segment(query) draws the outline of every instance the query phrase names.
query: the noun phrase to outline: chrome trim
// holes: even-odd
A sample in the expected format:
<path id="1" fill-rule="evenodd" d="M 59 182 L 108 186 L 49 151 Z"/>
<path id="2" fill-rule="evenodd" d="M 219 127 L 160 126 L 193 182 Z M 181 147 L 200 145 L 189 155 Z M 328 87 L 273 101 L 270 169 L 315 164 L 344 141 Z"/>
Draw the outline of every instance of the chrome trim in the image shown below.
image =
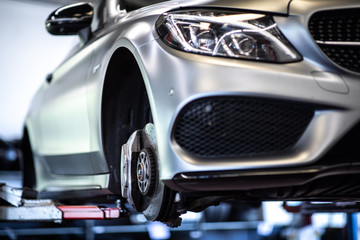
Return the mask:
<path id="1" fill-rule="evenodd" d="M 320 171 L 320 169 L 316 168 L 310 168 L 312 169 L 296 170 L 289 170 L 281 171 L 281 170 L 266 172 L 258 171 L 260 172 L 243 172 L 231 173 L 213 174 L 205 175 L 207 174 L 201 175 L 192 176 L 190 175 L 186 175 L 186 173 L 182 173 L 180 174 L 181 178 L 188 180 L 206 179 L 215 178 L 229 178 L 242 177 L 257 176 L 261 176 L 268 175 L 266 176 L 282 175 L 303 174 L 316 173 Z"/>
<path id="2" fill-rule="evenodd" d="M 337 41 L 324 41 L 316 40 L 316 43 L 326 45 L 334 45 L 339 46 L 343 45 L 352 46 L 360 46 L 360 42 L 353 42 Z"/>

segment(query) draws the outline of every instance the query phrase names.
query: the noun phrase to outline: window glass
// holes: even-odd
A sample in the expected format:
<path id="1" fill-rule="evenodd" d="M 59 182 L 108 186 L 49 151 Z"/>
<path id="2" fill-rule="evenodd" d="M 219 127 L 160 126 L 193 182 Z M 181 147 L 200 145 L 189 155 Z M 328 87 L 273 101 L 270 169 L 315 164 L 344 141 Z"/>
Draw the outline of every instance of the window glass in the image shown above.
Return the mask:
<path id="1" fill-rule="evenodd" d="M 128 11 L 134 10 L 139 8 L 143 7 L 157 3 L 163 2 L 167 0 L 119 0 L 120 5 L 122 9 L 126 9 Z"/>

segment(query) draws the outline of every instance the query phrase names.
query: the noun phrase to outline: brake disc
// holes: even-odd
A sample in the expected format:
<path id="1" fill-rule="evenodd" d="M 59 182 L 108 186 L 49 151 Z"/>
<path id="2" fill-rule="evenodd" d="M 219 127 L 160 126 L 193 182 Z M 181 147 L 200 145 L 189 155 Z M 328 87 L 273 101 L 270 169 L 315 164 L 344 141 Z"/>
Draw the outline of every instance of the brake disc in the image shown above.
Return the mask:
<path id="1" fill-rule="evenodd" d="M 159 179 L 159 171 L 155 128 L 153 124 L 147 124 L 143 130 L 139 130 L 133 133 L 126 144 L 122 145 L 121 164 L 121 189 L 122 195 L 135 210 L 143 213 L 147 220 L 154 221 L 156 220 L 165 222 L 169 219 L 170 215 L 177 218 L 178 216 L 173 205 L 174 192 L 166 187 Z"/>

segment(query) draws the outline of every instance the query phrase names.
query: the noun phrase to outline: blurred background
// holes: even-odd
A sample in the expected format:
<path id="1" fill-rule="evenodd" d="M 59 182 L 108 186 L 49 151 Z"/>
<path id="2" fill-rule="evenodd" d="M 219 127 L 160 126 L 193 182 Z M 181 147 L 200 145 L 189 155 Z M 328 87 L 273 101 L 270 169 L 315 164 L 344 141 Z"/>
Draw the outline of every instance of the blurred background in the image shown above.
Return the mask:
<path id="1" fill-rule="evenodd" d="M 18 140 L 22 135 L 22 129 L 27 110 L 33 96 L 45 79 L 46 75 L 52 72 L 64 59 L 69 51 L 77 42 L 77 37 L 69 36 L 54 37 L 47 33 L 45 29 L 45 20 L 52 11 L 61 6 L 71 1 L 55 1 L 47 0 L 39 1 L 25 0 L 21 1 L 15 0 L 0 0 L 0 29 L 1 33 L 0 44 L 0 82 L 0 138 L 5 141 L 9 141 Z"/>
<path id="2" fill-rule="evenodd" d="M 142 215 L 134 212 L 127 218 L 108 221 L 71 221 L 60 224 L 50 223 L 44 223 L 0 222 L 0 239 L 49 239 L 49 235 L 53 239 L 177 239 L 271 239 L 303 240 L 322 239 L 343 239 L 356 240 L 359 234 L 358 214 L 344 213 L 290 213 L 285 210 L 282 202 L 267 202 L 257 206 L 247 206 L 231 202 L 227 202 L 215 207 L 211 207 L 201 213 L 189 213 L 183 216 L 183 225 L 179 228 L 171 229 L 160 223 L 148 223 Z M 57 8 L 75 1 L 55 0 L 0 0 L 0 117 L 0 181 L 14 187 L 21 187 L 21 177 L 19 161 L 21 154 L 19 150 L 19 141 L 22 135 L 23 122 L 32 98 L 45 79 L 64 59 L 73 46 L 79 43 L 77 37 L 71 36 L 51 36 L 46 32 L 44 22 L 48 15 Z M 291 210 L 298 209 L 301 203 L 297 202 L 287 203 Z"/>

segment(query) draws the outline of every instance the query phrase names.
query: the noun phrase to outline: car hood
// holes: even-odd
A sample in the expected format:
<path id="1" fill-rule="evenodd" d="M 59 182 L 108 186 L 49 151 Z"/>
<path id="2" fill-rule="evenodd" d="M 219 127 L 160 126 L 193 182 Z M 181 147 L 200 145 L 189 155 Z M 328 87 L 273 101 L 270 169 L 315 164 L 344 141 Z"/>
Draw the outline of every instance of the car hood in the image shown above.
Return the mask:
<path id="1" fill-rule="evenodd" d="M 288 7 L 290 0 L 278 0 L 274 1 L 264 0 L 215 0 L 211 1 L 206 1 L 202 4 L 201 5 L 205 7 L 218 7 L 233 8 L 251 10 L 257 11 L 274 12 L 278 13 L 287 14 L 288 12 Z"/>
<path id="2" fill-rule="evenodd" d="M 149 16 L 161 15 L 165 12 L 181 8 L 203 7 L 236 9 L 238 10 L 255 11 L 276 13 L 283 14 L 288 14 L 288 6 L 291 0 L 278 0 L 274 1 L 266 0 L 171 0 L 147 6 L 137 10 L 131 11 L 127 14 L 122 16 L 118 22 L 128 21 L 132 19 L 143 18 Z"/>
<path id="3" fill-rule="evenodd" d="M 335 9 L 348 8 L 356 8 L 360 7 L 360 3 L 359 0 L 315 0 L 317 1 L 311 0 L 292 0 L 290 5 L 289 3 L 289 14 L 294 15 L 303 15 L 308 17 L 309 16 L 318 11 L 325 10 Z"/>

